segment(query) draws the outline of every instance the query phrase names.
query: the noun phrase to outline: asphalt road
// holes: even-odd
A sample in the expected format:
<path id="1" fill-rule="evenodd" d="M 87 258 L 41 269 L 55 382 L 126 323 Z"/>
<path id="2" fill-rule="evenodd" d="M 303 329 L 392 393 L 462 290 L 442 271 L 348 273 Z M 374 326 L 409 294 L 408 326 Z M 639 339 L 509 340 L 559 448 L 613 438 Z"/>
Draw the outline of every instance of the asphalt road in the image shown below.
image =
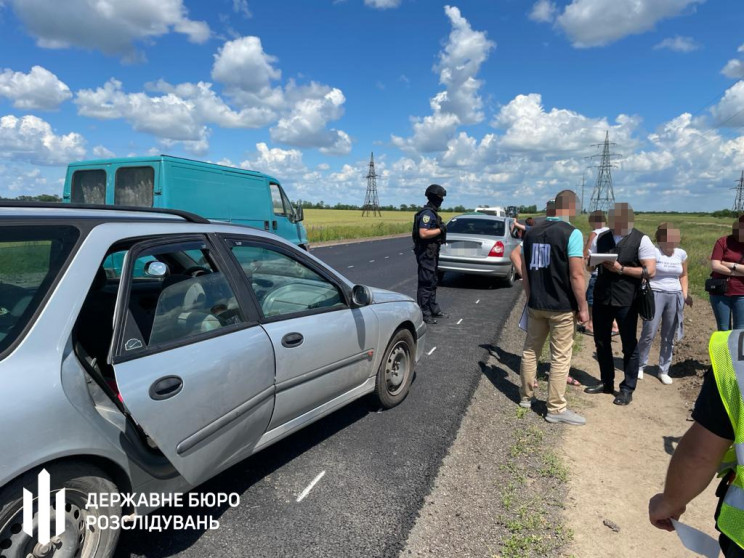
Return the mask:
<path id="1" fill-rule="evenodd" d="M 209 514 L 220 522 L 220 529 L 208 531 L 123 532 L 117 556 L 251 557 L 370 557 L 395 556 L 400 552 L 443 458 L 454 437 L 482 371 L 477 362 L 486 360 L 486 347 L 495 343 L 517 296 L 519 287 L 501 288 L 484 279 L 448 273 L 438 291 L 438 300 L 450 318 L 428 328 L 427 354 L 419 364 L 409 397 L 395 409 L 379 413 L 365 400 L 358 401 L 235 466 L 195 490 L 199 492 L 238 492 L 242 501 L 239 506 L 190 511 L 193 516 Z M 316 248 L 313 252 L 355 282 L 398 291 L 416 297 L 416 266 L 408 237 Z M 297 498 L 323 473 L 302 501 Z"/>

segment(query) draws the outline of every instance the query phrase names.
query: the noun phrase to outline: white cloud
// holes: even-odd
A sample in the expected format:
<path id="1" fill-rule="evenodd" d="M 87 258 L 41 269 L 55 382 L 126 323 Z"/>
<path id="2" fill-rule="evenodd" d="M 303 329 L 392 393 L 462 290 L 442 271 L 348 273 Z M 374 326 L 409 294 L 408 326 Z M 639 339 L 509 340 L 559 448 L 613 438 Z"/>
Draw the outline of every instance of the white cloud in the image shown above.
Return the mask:
<path id="1" fill-rule="evenodd" d="M 94 157 L 98 159 L 104 159 L 111 158 L 115 157 L 115 153 L 104 146 L 98 145 L 93 148 L 92 152 Z"/>
<path id="2" fill-rule="evenodd" d="M 573 0 L 556 20 L 557 25 L 564 30 L 571 40 L 574 46 L 578 48 L 603 46 L 633 34 L 639 34 L 651 30 L 659 21 L 680 15 L 686 8 L 692 8 L 706 0 Z"/>
<path id="3" fill-rule="evenodd" d="M 744 60 L 738 59 L 732 59 L 727 62 L 725 67 L 720 72 L 727 77 L 734 79 L 744 79 Z"/>
<path id="4" fill-rule="evenodd" d="M 554 21 L 557 10 L 558 9 L 555 3 L 550 0 L 538 0 L 534 5 L 528 17 L 532 20 L 537 22 L 550 23 Z"/>
<path id="5" fill-rule="evenodd" d="M 252 17 L 252 14 L 249 8 L 247 0 L 232 0 L 233 6 L 233 12 L 241 14 L 244 18 L 248 19 Z"/>
<path id="6" fill-rule="evenodd" d="M 475 124 L 483 121 L 482 100 L 479 94 L 482 82 L 476 78 L 481 67 L 496 44 L 488 40 L 485 32 L 473 30 L 468 22 L 456 7 L 445 6 L 445 11 L 453 28 L 447 42 L 439 55 L 439 61 L 434 69 L 439 72 L 441 84 L 445 86 L 445 90 L 438 93 L 430 99 L 432 114 L 424 117 L 412 117 L 413 136 L 409 138 L 394 136 L 391 139 L 394 145 L 411 154 L 443 151 L 446 147 L 447 141 L 452 138 L 458 126 L 465 124 Z"/>
<path id="7" fill-rule="evenodd" d="M 384 9 L 397 8 L 400 4 L 402 0 L 364 0 L 364 4 L 367 6 L 378 9 Z"/>
<path id="8" fill-rule="evenodd" d="M 264 53 L 260 38 L 252 36 L 246 36 L 225 43 L 214 56 L 215 60 L 212 71 L 212 78 L 234 90 L 236 94 L 240 92 L 257 94 L 269 88 L 272 81 L 281 79 L 281 71 L 272 65 L 279 59 Z"/>
<path id="9" fill-rule="evenodd" d="M 26 110 L 54 110 L 61 104 L 72 97 L 69 87 L 50 71 L 40 66 L 33 66 L 30 73 L 14 72 L 10 69 L 4 69 L 0 75 L 0 95 L 12 100 L 15 108 Z"/>
<path id="10" fill-rule="evenodd" d="M 726 91 L 723 97 L 716 106 L 711 108 L 711 113 L 717 126 L 735 128 L 744 126 L 744 81 L 739 81 Z"/>
<path id="11" fill-rule="evenodd" d="M 79 133 L 69 133 L 65 135 L 56 135 L 49 123 L 33 115 L 24 116 L 20 118 L 10 115 L 0 117 L 0 158 L 26 162 L 42 165 L 64 165 L 70 161 L 84 158 L 86 152 L 84 139 Z"/>
<path id="12" fill-rule="evenodd" d="M 667 49 L 677 52 L 688 53 L 700 49 L 700 44 L 690 37 L 676 36 L 672 38 L 667 38 L 654 46 L 654 49 Z"/>
<path id="13" fill-rule="evenodd" d="M 202 43 L 210 37 L 210 30 L 205 22 L 189 20 L 182 0 L 108 0 L 104 1 L 72 0 L 53 2 L 46 0 L 10 0 L 17 16 L 36 39 L 39 46 L 45 48 L 63 48 L 74 47 L 99 50 L 107 54 L 121 55 L 132 60 L 137 57 L 135 44 L 162 36 L 173 31 L 186 35 L 191 42 Z"/>
<path id="14" fill-rule="evenodd" d="M 241 168 L 260 171 L 274 176 L 283 180 L 286 178 L 295 178 L 307 172 L 308 170 L 303 161 L 303 156 L 301 151 L 297 149 L 291 149 L 287 150 L 279 148 L 269 148 L 266 143 L 261 142 L 256 145 L 257 153 L 251 158 L 247 159 L 240 163 Z"/>

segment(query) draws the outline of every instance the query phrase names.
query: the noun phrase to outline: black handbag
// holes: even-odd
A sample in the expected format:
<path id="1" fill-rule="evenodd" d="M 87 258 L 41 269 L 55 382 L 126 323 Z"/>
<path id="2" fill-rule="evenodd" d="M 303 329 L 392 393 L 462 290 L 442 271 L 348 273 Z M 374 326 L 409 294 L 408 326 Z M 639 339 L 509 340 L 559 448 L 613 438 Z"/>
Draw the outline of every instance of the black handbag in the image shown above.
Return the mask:
<path id="1" fill-rule="evenodd" d="M 653 319 L 655 314 L 655 303 L 654 294 L 649 284 L 647 271 L 645 266 L 643 266 L 641 283 L 637 292 L 636 299 L 636 306 L 638 311 L 638 315 L 645 321 L 649 321 Z"/>
<path id="2" fill-rule="evenodd" d="M 705 282 L 705 289 L 709 294 L 714 295 L 725 295 L 727 291 L 728 287 L 728 278 L 708 278 Z"/>

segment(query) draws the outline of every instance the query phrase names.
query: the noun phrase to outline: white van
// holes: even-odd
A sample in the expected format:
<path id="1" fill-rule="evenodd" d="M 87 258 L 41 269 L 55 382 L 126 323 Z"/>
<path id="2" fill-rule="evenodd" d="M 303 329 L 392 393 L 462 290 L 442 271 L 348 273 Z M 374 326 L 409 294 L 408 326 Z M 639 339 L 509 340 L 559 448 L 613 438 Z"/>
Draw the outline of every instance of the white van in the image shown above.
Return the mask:
<path id="1" fill-rule="evenodd" d="M 490 215 L 501 217 L 506 217 L 506 211 L 503 207 L 495 206 L 478 206 L 475 210 L 475 212 L 479 212 L 484 213 Z"/>

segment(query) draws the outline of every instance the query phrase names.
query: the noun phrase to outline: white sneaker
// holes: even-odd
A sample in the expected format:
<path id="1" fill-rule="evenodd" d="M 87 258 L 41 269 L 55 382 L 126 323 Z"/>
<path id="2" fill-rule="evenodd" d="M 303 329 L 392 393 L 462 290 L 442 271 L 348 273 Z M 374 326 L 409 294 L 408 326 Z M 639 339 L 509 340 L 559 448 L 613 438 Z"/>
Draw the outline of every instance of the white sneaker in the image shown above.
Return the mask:
<path id="1" fill-rule="evenodd" d="M 519 406 L 523 408 L 530 409 L 532 405 L 532 399 L 521 399 L 519 403 Z"/>
<path id="2" fill-rule="evenodd" d="M 669 385 L 673 383 L 672 379 L 669 375 L 664 373 L 659 373 L 659 378 L 662 383 L 666 385 Z"/>
<path id="3" fill-rule="evenodd" d="M 643 378 L 644 372 L 644 368 L 642 367 L 640 367 L 638 371 L 638 380 L 642 380 Z"/>
<path id="4" fill-rule="evenodd" d="M 545 421 L 552 423 L 563 423 L 571 425 L 585 425 L 586 421 L 584 417 L 566 408 L 562 413 L 547 413 L 545 417 Z"/>

